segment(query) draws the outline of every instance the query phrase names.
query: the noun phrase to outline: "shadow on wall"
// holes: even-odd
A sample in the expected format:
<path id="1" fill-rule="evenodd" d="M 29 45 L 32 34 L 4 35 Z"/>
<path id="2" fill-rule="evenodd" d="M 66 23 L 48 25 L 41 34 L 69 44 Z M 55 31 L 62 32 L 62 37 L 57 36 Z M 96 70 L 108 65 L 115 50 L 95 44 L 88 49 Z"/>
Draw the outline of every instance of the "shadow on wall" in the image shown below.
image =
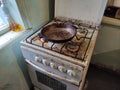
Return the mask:
<path id="1" fill-rule="evenodd" d="M 28 87 L 22 72 L 20 68 L 17 63 L 17 59 L 15 55 L 16 55 L 14 52 L 13 48 L 11 48 L 15 45 L 13 44 L 11 44 L 7 46 L 0 50 L 0 90 L 28 90 Z M 17 49 L 18 45 L 17 47 L 14 47 L 14 49 Z M 17 52 L 19 52 L 18 50 Z"/>
<path id="2" fill-rule="evenodd" d="M 108 52 L 97 54 L 92 56 L 92 63 L 98 66 L 109 69 L 116 72 L 120 74 L 120 49 L 118 50 L 116 50 Z"/>
<path id="3" fill-rule="evenodd" d="M 22 40 L 18 40 L 15 44 L 13 44 L 11 48 L 12 48 L 14 54 L 17 60 L 17 62 L 21 69 L 28 84 L 31 89 L 32 85 L 32 84 L 28 73 L 27 68 L 24 57 L 23 57 L 20 46 L 20 41 Z"/>

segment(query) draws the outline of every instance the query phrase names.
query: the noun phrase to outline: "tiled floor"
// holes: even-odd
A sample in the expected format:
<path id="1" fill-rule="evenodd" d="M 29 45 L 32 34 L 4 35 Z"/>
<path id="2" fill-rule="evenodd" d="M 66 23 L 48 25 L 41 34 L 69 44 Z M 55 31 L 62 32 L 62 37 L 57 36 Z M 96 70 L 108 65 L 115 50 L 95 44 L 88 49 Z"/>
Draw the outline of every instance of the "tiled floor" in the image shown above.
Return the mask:
<path id="1" fill-rule="evenodd" d="M 87 76 L 88 84 L 87 90 L 120 90 L 120 75 L 114 74 L 116 73 L 112 73 L 102 70 L 104 69 L 100 69 L 92 65 L 90 65 L 90 68 L 89 68 Z"/>

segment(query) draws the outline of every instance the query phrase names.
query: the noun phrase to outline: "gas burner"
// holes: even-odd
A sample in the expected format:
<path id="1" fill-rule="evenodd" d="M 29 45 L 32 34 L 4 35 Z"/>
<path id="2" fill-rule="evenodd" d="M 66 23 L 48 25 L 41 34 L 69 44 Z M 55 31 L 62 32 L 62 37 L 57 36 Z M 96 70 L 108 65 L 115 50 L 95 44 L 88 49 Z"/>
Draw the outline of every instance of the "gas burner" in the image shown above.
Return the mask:
<path id="1" fill-rule="evenodd" d="M 64 46 L 64 43 L 58 43 L 60 44 L 56 43 L 52 43 L 52 45 L 50 46 L 53 51 L 60 52 L 62 47 Z"/>
<path id="2" fill-rule="evenodd" d="M 79 33 L 80 34 L 86 35 L 85 34 L 88 32 L 85 30 L 78 29 Z"/>
<path id="3" fill-rule="evenodd" d="M 76 45 L 79 43 L 69 42 L 65 45 L 66 50 L 67 50 L 71 52 L 77 52 L 79 49 L 79 45 Z"/>

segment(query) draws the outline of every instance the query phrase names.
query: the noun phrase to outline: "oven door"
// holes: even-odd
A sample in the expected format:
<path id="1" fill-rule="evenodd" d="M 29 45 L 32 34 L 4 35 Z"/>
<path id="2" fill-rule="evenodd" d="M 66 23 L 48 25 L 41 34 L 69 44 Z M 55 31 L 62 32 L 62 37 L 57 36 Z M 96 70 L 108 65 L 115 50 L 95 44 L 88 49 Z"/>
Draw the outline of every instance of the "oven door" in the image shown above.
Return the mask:
<path id="1" fill-rule="evenodd" d="M 33 84 L 35 84 L 33 85 L 41 90 L 79 90 L 79 86 L 77 86 L 68 82 L 61 80 L 52 76 L 47 74 L 47 72 L 43 69 L 34 64 L 28 60 L 26 60 L 28 69 L 30 76 L 31 79 Z"/>

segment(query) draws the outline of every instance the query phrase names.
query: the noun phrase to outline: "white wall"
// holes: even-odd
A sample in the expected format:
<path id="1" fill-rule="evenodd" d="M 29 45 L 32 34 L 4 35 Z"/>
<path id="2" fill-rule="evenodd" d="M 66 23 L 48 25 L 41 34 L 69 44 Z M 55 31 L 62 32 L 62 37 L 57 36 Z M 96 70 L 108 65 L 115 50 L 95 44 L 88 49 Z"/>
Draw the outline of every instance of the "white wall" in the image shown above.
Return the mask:
<path id="1" fill-rule="evenodd" d="M 101 21 L 104 11 L 107 1 L 108 0 L 56 0 L 55 5 L 55 16 L 62 16 L 70 18 L 73 18 L 85 21 L 89 21 L 99 25 L 101 22 Z"/>
<path id="2" fill-rule="evenodd" d="M 100 31 L 98 35 L 97 41 L 95 46 L 94 53 L 94 54 L 92 58 L 92 62 L 91 63 L 102 67 L 105 68 L 115 71 L 119 73 L 120 73 L 120 27 L 106 24 L 103 24 L 103 26 Z"/>
<path id="3" fill-rule="evenodd" d="M 120 27 L 111 25 L 104 24 L 100 27 L 102 27 L 100 31 L 99 32 L 97 40 L 95 47 L 94 54 L 98 54 L 106 52 L 114 51 L 115 50 L 120 49 Z"/>
<path id="4" fill-rule="evenodd" d="M 47 20 L 46 21 L 46 23 L 49 19 L 50 14 L 49 16 L 50 11 L 49 13 L 50 8 L 49 10 L 50 6 L 49 8 L 49 2 L 51 1 L 47 0 L 16 0 L 16 1 L 18 5 L 19 10 L 22 17 L 23 22 L 24 22 L 26 29 L 30 28 L 35 29 L 35 28 L 38 29 L 40 25 L 44 23 L 43 21 Z"/>

